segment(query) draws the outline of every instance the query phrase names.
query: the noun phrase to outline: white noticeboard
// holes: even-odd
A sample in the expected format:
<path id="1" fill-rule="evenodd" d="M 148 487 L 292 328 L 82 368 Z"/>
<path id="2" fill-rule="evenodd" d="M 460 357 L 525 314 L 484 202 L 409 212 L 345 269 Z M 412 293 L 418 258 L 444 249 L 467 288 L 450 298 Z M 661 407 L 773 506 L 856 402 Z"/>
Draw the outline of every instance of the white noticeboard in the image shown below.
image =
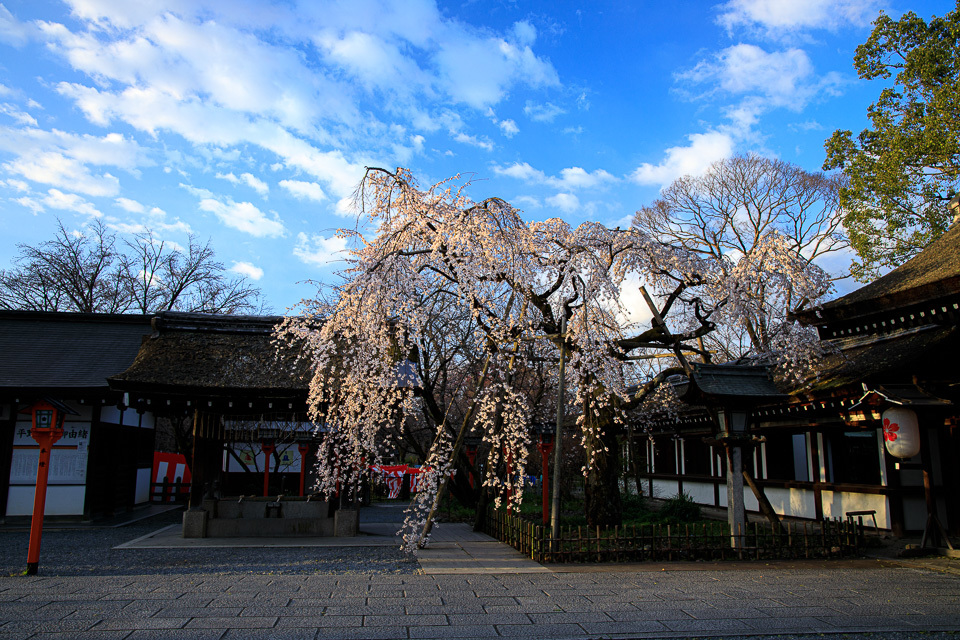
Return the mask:
<path id="1" fill-rule="evenodd" d="M 64 427 L 64 435 L 52 446 L 48 481 L 48 485 L 83 485 L 86 481 L 86 475 L 90 429 L 89 424 L 81 423 L 73 425 L 67 423 Z M 30 435 L 29 423 L 17 423 L 14 433 L 10 480 L 10 485 L 35 485 L 39 456 L 39 445 Z"/>
<path id="2" fill-rule="evenodd" d="M 265 464 L 261 447 L 257 444 L 245 443 L 227 444 L 232 451 L 227 451 L 226 457 L 227 461 L 226 470 L 230 472 L 263 472 Z M 270 471 L 284 473 L 299 473 L 301 466 L 301 458 L 297 444 L 293 443 L 283 443 L 277 445 L 276 455 L 271 455 L 270 466 Z"/>

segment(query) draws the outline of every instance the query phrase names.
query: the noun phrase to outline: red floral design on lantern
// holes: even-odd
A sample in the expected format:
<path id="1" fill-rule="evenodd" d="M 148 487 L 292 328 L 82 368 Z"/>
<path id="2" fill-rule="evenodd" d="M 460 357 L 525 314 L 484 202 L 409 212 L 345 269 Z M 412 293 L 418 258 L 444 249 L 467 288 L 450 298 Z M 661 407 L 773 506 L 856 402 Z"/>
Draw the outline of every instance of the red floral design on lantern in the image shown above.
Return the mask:
<path id="1" fill-rule="evenodd" d="M 891 442 L 895 441 L 898 437 L 897 433 L 895 433 L 899 430 L 899 426 L 896 422 L 891 422 L 888 418 L 884 418 L 883 423 L 884 439 Z"/>

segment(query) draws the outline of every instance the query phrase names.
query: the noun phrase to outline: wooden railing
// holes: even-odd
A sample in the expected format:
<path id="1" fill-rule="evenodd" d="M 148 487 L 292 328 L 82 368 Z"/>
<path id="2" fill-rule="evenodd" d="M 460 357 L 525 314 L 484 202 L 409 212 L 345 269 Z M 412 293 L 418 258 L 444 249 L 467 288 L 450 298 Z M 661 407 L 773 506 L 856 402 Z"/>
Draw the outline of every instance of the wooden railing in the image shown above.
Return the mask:
<path id="1" fill-rule="evenodd" d="M 550 528 L 495 509 L 487 515 L 485 533 L 517 549 L 537 562 L 547 563 L 665 561 L 674 560 L 708 560 L 830 558 L 858 556 L 862 532 L 854 521 L 831 520 L 814 523 L 782 523 L 782 532 L 775 532 L 767 523 L 748 523 L 736 536 L 738 546 L 733 546 L 729 526 L 725 523 L 666 525 L 646 525 L 615 527 L 562 527 L 558 540 L 550 537 Z"/>
<path id="2" fill-rule="evenodd" d="M 189 497 L 190 482 L 170 482 L 165 480 L 160 483 L 151 483 L 150 495 L 149 499 L 151 503 L 182 503 L 187 501 Z"/>

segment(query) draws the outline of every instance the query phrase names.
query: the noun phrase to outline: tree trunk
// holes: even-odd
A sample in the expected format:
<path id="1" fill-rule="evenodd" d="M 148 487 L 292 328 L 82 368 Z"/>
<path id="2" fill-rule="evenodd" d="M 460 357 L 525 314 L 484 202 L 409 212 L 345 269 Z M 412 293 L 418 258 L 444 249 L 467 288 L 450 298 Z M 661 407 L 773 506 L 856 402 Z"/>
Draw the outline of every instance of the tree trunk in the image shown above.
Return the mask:
<path id="1" fill-rule="evenodd" d="M 585 411 L 585 430 L 588 435 L 585 439 L 587 474 L 585 480 L 585 515 L 589 526 L 613 526 L 622 524 L 622 505 L 619 485 L 620 469 L 617 440 L 614 431 L 613 411 L 609 408 L 591 409 Z"/>

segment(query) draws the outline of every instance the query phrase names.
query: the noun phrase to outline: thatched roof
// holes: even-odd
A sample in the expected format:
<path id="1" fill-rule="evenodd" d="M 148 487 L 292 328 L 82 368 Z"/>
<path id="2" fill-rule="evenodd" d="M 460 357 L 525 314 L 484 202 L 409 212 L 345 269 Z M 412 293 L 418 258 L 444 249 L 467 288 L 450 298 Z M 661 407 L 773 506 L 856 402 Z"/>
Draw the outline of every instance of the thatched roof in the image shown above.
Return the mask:
<path id="1" fill-rule="evenodd" d="M 150 316 L 134 315 L 24 311 L 0 311 L 0 387 L 10 389 L 107 389 L 107 378 L 123 371 L 134 361 L 143 338 L 150 333 Z"/>
<path id="2" fill-rule="evenodd" d="M 274 329 L 284 318 L 277 316 L 234 316 L 164 312 L 153 319 L 153 333 L 142 345 L 132 365 L 125 371 L 109 378 L 111 387 L 124 391 L 135 391 L 141 394 L 171 394 L 236 398 L 242 400 L 252 397 L 305 398 L 310 376 L 308 362 L 298 359 L 296 350 L 289 347 L 278 348 L 273 336 Z"/>

